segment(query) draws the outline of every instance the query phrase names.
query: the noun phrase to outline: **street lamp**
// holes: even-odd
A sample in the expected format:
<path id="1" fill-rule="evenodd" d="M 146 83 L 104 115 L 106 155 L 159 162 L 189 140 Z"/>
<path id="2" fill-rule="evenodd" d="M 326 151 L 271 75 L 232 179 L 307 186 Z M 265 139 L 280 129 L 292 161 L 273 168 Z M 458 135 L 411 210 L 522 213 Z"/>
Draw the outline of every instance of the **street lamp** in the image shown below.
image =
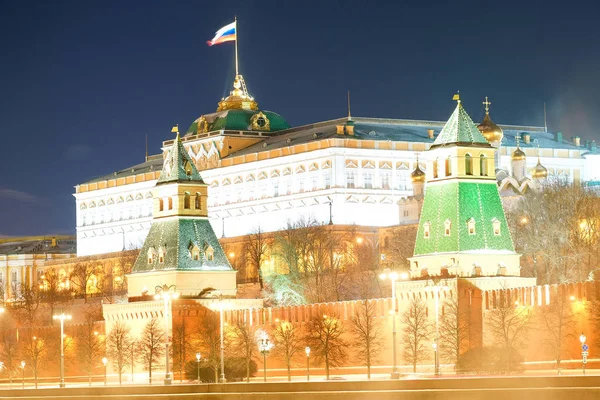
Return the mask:
<path id="1" fill-rule="evenodd" d="M 107 383 L 107 365 L 108 361 L 107 357 L 103 357 L 102 360 L 102 362 L 104 366 L 104 384 L 106 387 Z"/>
<path id="2" fill-rule="evenodd" d="M 57 315 L 53 315 L 53 320 L 60 320 L 60 379 L 59 388 L 65 388 L 64 373 L 64 320 L 71 320 L 72 316 L 66 314 L 63 312 Z"/>
<path id="3" fill-rule="evenodd" d="M 267 381 L 266 368 L 267 367 L 266 362 L 266 358 L 270 351 L 273 347 L 274 346 L 272 342 L 270 340 L 268 334 L 264 331 L 262 331 L 260 335 L 259 342 L 259 350 L 260 352 L 263 356 L 263 368 L 264 382 L 266 382 Z"/>
<path id="4" fill-rule="evenodd" d="M 174 285 L 169 285 L 159 285 L 155 287 L 155 299 L 157 300 L 164 299 L 164 309 L 165 331 L 166 340 L 165 345 L 165 360 L 166 370 L 164 382 L 165 385 L 171 385 L 172 381 L 171 376 L 169 369 L 169 337 L 170 339 L 169 330 L 169 300 L 175 299 L 179 297 L 179 293 L 175 292 L 176 286 Z"/>
<path id="5" fill-rule="evenodd" d="M 199 352 L 196 353 L 197 367 L 197 378 L 198 384 L 200 381 L 200 367 L 201 353 Z"/>
<path id="6" fill-rule="evenodd" d="M 22 387 L 24 390 L 24 381 L 25 383 L 24 377 L 25 365 L 26 365 L 25 361 L 21 361 L 22 375 Z"/>
<path id="7" fill-rule="evenodd" d="M 307 346 L 305 349 L 305 351 L 307 359 L 307 381 L 310 381 L 310 364 L 309 359 L 311 350 L 310 347 Z"/>
<path id="8" fill-rule="evenodd" d="M 582 363 L 583 375 L 585 375 L 585 369 L 587 361 L 588 351 L 589 347 L 586 343 L 586 334 L 582 333 L 579 338 L 582 345 Z"/>
<path id="9" fill-rule="evenodd" d="M 389 271 L 391 270 L 387 269 L 378 276 L 382 281 L 387 279 L 391 280 L 392 292 L 392 304 L 393 308 L 392 315 L 392 325 L 393 357 L 393 366 L 392 371 L 390 375 L 391 379 L 399 379 L 400 375 L 397 366 L 396 329 L 396 304 L 395 287 L 395 283 L 398 278 L 398 274 L 394 271 Z"/>
<path id="10" fill-rule="evenodd" d="M 445 290 L 448 286 L 445 284 L 441 284 L 441 277 L 434 277 L 431 279 L 432 285 L 430 285 L 428 280 L 426 286 L 426 290 L 434 291 L 435 305 L 435 340 L 433 346 L 435 353 L 435 376 L 440 376 L 439 338 L 439 294 L 441 290 Z"/>
<path id="11" fill-rule="evenodd" d="M 213 298 L 218 298 L 218 302 L 216 303 L 216 307 L 210 307 L 214 310 L 215 308 L 219 310 L 220 316 L 220 341 L 221 375 L 220 382 L 225 383 L 226 381 L 224 371 L 224 320 L 223 313 L 225 305 L 223 298 L 222 294 L 214 295 Z"/>

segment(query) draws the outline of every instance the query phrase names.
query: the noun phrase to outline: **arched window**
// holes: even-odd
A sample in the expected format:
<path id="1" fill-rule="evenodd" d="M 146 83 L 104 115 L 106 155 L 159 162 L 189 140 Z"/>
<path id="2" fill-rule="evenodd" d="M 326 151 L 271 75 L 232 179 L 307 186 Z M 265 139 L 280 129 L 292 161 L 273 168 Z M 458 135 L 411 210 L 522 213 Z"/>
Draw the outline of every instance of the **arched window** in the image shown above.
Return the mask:
<path id="1" fill-rule="evenodd" d="M 190 209 L 190 193 L 186 192 L 185 191 L 184 198 L 184 209 Z"/>
<path id="2" fill-rule="evenodd" d="M 164 262 L 165 252 L 163 248 L 161 247 L 159 247 L 158 254 L 158 261 L 159 263 L 163 263 Z"/>
<path id="3" fill-rule="evenodd" d="M 192 260 L 196 260 L 196 261 L 200 259 L 200 250 L 197 245 L 192 245 L 190 251 Z"/>
<path id="4" fill-rule="evenodd" d="M 481 153 L 480 158 L 480 175 L 483 176 L 488 176 L 487 167 L 487 159 L 485 155 Z"/>
<path id="5" fill-rule="evenodd" d="M 433 178 L 437 178 L 438 176 L 438 159 L 436 158 L 433 162 Z"/>
<path id="6" fill-rule="evenodd" d="M 205 252 L 206 260 L 209 261 L 213 261 L 214 259 L 214 249 L 212 248 L 213 247 L 209 245 L 205 247 Z"/>
<path id="7" fill-rule="evenodd" d="M 430 222 L 425 222 L 424 226 L 423 224 L 424 230 L 424 237 L 425 239 L 429 239 L 430 237 Z"/>
<path id="8" fill-rule="evenodd" d="M 465 157 L 465 174 L 468 175 L 473 175 L 473 169 L 472 158 L 470 154 L 466 154 Z"/>
<path id="9" fill-rule="evenodd" d="M 164 203 L 162 198 L 160 199 L 159 200 L 159 211 L 163 211 L 164 209 Z"/>
<path id="10" fill-rule="evenodd" d="M 154 248 L 152 247 L 151 246 L 148 250 L 147 254 L 148 264 L 152 264 L 154 259 Z"/>
<path id="11" fill-rule="evenodd" d="M 169 197 L 168 200 L 168 209 L 171 210 L 173 209 L 173 204 L 172 197 Z"/>
<path id="12" fill-rule="evenodd" d="M 445 161 L 445 174 L 446 176 L 450 176 L 452 172 L 451 169 L 451 161 L 450 156 L 448 156 Z"/>
<path id="13" fill-rule="evenodd" d="M 444 235 L 446 236 L 450 236 L 451 234 L 451 223 L 450 219 L 447 219 L 444 224 Z"/>
<path id="14" fill-rule="evenodd" d="M 500 236 L 501 234 L 501 224 L 499 220 L 495 218 L 492 221 L 493 227 L 493 231 L 495 236 Z"/>
<path id="15" fill-rule="evenodd" d="M 197 192 L 195 195 L 195 209 L 200 210 L 201 208 L 201 197 L 200 193 Z"/>
<path id="16" fill-rule="evenodd" d="M 474 218 L 470 218 L 467 222 L 468 234 L 470 235 L 474 235 L 476 234 L 475 229 L 475 222 Z"/>

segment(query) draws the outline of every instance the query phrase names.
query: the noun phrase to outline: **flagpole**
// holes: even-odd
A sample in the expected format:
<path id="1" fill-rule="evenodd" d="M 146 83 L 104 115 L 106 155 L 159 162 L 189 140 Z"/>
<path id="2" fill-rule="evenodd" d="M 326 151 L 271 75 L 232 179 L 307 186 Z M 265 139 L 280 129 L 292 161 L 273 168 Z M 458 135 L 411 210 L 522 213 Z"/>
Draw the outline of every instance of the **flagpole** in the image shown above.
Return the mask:
<path id="1" fill-rule="evenodd" d="M 236 38 L 235 41 L 235 60 L 236 76 L 237 78 L 238 72 L 238 37 L 237 20 L 237 16 L 234 17 L 235 25 Z"/>

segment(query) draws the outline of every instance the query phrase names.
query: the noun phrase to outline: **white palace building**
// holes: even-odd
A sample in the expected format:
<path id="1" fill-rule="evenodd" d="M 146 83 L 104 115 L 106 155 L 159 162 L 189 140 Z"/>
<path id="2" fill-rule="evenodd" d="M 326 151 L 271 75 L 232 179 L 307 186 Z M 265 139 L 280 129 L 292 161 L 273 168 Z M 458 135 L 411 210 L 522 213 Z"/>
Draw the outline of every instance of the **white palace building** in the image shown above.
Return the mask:
<path id="1" fill-rule="evenodd" d="M 211 224 L 218 237 L 243 236 L 259 229 L 264 232 L 281 230 L 288 221 L 297 221 L 302 217 L 312 217 L 324 223 L 378 227 L 417 223 L 420 209 L 411 199 L 420 197 L 428 150 L 443 127 L 444 122 L 395 119 L 348 117 L 291 128 L 283 117 L 273 112 L 259 109 L 258 104 L 248 93 L 242 75 L 237 75 L 230 96 L 219 102 L 217 112 L 201 115 L 182 136 L 182 143 L 209 187 L 208 207 Z M 81 256 L 106 253 L 141 247 L 149 231 L 153 214 L 152 191 L 163 167 L 164 153 L 147 157 L 146 161 L 78 185 L 75 191 L 77 215 L 77 255 Z M 535 188 L 539 180 L 555 176 L 592 186 L 600 182 L 600 157 L 595 142 L 581 143 L 577 136 L 568 140 L 559 133 L 546 132 L 545 127 L 495 125 L 489 117 L 489 103 L 485 100 L 485 119 L 478 127 L 495 149 L 496 176 L 500 193 L 505 199 Z M 174 138 L 163 142 L 163 152 L 172 147 Z M 164 198 L 166 208 L 173 200 Z"/>

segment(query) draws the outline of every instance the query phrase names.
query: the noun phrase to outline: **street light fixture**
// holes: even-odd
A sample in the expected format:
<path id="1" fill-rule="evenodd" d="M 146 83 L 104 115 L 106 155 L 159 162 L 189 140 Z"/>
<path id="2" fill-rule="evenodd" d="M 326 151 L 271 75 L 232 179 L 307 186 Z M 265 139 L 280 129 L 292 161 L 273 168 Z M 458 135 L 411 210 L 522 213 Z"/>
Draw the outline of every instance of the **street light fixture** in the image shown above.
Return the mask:
<path id="1" fill-rule="evenodd" d="M 587 339 L 585 334 L 583 333 L 582 333 L 579 338 L 582 345 L 582 365 L 583 375 L 585 375 L 585 369 L 587 361 L 588 351 L 589 348 L 586 342 Z"/>
<path id="2" fill-rule="evenodd" d="M 268 381 L 267 380 L 266 369 L 267 369 L 266 358 L 270 351 L 274 345 L 270 340 L 268 334 L 264 331 L 260 333 L 259 344 L 259 350 L 263 357 L 263 368 L 264 382 Z"/>
<path id="3" fill-rule="evenodd" d="M 25 365 L 26 365 L 25 361 L 21 361 L 22 375 L 22 388 L 24 389 L 25 385 L 24 387 L 24 381 L 25 383 L 24 377 Z"/>
<path id="4" fill-rule="evenodd" d="M 103 357 L 102 360 L 102 362 L 104 366 L 104 384 L 106 387 L 107 383 L 107 365 L 108 361 L 107 357 Z"/>
<path id="5" fill-rule="evenodd" d="M 307 359 L 307 381 L 310 381 L 310 364 L 309 360 L 311 350 L 310 347 L 307 346 L 305 349 L 305 351 Z"/>
<path id="6" fill-rule="evenodd" d="M 378 276 L 382 280 L 391 280 L 392 292 L 392 304 L 393 308 L 392 315 L 392 330 L 393 352 L 393 366 L 392 371 L 390 375 L 391 379 L 399 379 L 400 375 L 397 366 L 396 329 L 396 308 L 395 283 L 398 278 L 398 274 L 394 271 L 389 271 L 391 270 L 387 269 Z"/>
<path id="7" fill-rule="evenodd" d="M 224 318 L 223 313 L 225 305 L 225 302 L 223 302 L 223 297 L 221 293 L 213 295 L 213 298 L 219 299 L 215 306 L 212 306 L 211 309 L 215 310 L 216 308 L 219 312 L 220 316 L 220 356 L 221 372 L 220 383 L 225 383 L 226 381 L 224 371 Z"/>
<path id="8" fill-rule="evenodd" d="M 53 320 L 60 320 L 60 379 L 59 388 L 65 388 L 64 373 L 64 320 L 71 320 L 73 316 L 65 314 L 63 311 L 62 313 L 57 315 L 53 315 Z"/>
<path id="9" fill-rule="evenodd" d="M 169 285 L 159 285 L 155 287 L 155 299 L 157 300 L 164 299 L 164 309 L 165 331 L 166 340 L 165 345 L 165 361 L 166 369 L 164 381 L 164 385 L 171 385 L 172 381 L 171 375 L 169 369 L 169 337 L 170 339 L 169 330 L 169 302 L 173 299 L 177 299 L 180 295 L 175 291 L 177 286 L 173 285 Z"/>
<path id="10" fill-rule="evenodd" d="M 201 353 L 199 352 L 196 353 L 197 367 L 197 380 L 199 384 L 200 382 L 200 367 Z"/>
<path id="11" fill-rule="evenodd" d="M 431 279 L 432 285 L 427 282 L 426 289 L 434 292 L 435 304 L 435 340 L 433 346 L 435 353 L 435 376 L 440 376 L 440 372 L 439 339 L 439 293 L 447 288 L 447 284 L 441 284 L 441 277 L 434 277 Z"/>

